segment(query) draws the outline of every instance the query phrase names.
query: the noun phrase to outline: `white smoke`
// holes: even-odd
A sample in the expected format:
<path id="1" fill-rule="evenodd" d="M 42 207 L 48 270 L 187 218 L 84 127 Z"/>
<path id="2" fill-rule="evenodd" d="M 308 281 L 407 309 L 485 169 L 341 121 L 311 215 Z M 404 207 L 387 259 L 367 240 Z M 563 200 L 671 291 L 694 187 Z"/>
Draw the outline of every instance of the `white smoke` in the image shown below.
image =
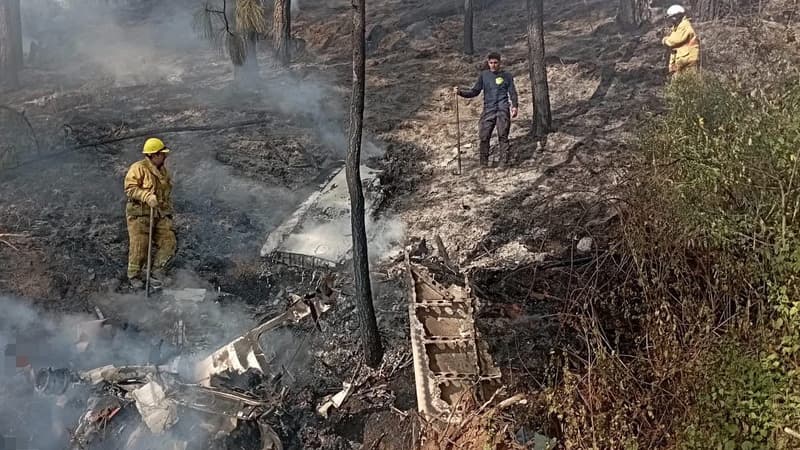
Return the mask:
<path id="1" fill-rule="evenodd" d="M 183 317 L 188 321 L 196 320 L 211 323 L 204 331 L 208 351 L 196 354 L 183 361 L 186 366 L 202 358 L 220 345 L 253 325 L 253 319 L 243 309 L 233 305 L 222 306 L 213 300 L 191 305 L 180 305 L 166 297 L 148 301 L 141 295 L 106 295 L 103 300 L 95 299 L 108 312 L 113 311 L 116 320 L 131 323 L 126 331 L 118 327 L 102 326 L 96 317 L 86 314 L 62 314 L 37 308 L 27 300 L 0 296 L 0 307 L 4 313 L 0 320 L 0 348 L 4 349 L 0 365 L 0 439 L 6 440 L 3 448 L 57 449 L 66 448 L 72 431 L 86 408 L 86 402 L 94 394 L 88 387 L 74 386 L 60 396 L 47 395 L 34 390 L 33 378 L 37 370 L 50 368 L 80 371 L 110 365 L 146 365 L 167 363 L 163 355 L 169 352 L 169 343 L 163 343 L 161 337 L 146 329 L 149 324 L 155 327 L 161 326 L 167 310 L 175 311 L 184 308 Z M 198 283 L 189 275 L 180 282 Z"/>

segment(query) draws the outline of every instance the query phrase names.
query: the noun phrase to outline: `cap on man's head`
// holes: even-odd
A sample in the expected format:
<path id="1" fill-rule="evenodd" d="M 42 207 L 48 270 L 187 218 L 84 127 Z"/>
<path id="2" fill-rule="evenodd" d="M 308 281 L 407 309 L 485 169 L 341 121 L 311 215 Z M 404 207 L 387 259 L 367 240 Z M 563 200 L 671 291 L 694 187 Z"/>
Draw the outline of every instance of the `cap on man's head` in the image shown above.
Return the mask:
<path id="1" fill-rule="evenodd" d="M 496 60 L 500 61 L 501 59 L 501 55 L 497 52 L 492 52 L 487 55 L 487 60 Z"/>

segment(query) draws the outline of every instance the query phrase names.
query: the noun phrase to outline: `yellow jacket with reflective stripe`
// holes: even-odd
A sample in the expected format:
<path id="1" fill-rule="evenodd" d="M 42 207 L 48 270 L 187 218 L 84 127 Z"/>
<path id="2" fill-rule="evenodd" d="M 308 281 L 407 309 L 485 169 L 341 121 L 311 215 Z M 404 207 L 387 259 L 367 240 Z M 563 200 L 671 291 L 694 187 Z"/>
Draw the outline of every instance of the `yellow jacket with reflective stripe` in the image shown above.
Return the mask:
<path id="1" fill-rule="evenodd" d="M 173 206 L 171 196 L 172 185 L 169 173 L 163 165 L 160 171 L 147 157 L 131 165 L 124 180 L 124 188 L 128 201 L 126 207 L 126 216 L 149 216 L 149 208 L 147 202 L 150 197 L 155 196 L 158 202 L 158 208 L 157 215 L 166 216 L 173 214 Z"/>
<path id="2" fill-rule="evenodd" d="M 672 29 L 671 34 L 663 39 L 663 44 L 673 50 L 670 60 L 670 71 L 679 70 L 689 65 L 696 64 L 699 62 L 700 54 L 700 42 L 688 18 L 684 17 L 680 23 Z"/>

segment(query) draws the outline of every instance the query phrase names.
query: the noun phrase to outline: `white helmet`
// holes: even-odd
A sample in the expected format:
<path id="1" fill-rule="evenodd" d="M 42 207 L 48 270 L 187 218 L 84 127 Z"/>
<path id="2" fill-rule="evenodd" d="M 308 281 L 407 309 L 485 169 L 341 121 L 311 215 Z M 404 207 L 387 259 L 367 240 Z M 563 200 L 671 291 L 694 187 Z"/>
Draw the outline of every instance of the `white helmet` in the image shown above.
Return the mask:
<path id="1" fill-rule="evenodd" d="M 686 13 L 685 9 L 680 5 L 673 5 L 668 8 L 667 12 L 667 16 L 669 17 L 673 17 L 677 15 L 684 14 Z"/>

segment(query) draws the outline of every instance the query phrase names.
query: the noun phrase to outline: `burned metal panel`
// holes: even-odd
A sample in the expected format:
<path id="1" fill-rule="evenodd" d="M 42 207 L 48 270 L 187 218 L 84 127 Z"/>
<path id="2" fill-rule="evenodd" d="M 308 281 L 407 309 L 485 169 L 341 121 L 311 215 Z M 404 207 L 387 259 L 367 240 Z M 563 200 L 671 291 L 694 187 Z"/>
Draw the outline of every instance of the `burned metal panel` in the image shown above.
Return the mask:
<path id="1" fill-rule="evenodd" d="M 321 284 L 320 289 L 312 296 L 304 298 L 296 297 L 295 302 L 288 310 L 253 329 L 223 346 L 195 365 L 194 370 L 195 381 L 206 387 L 210 386 L 211 377 L 228 371 L 235 373 L 243 373 L 251 369 L 264 374 L 269 362 L 261 345 L 260 338 L 264 333 L 292 322 L 296 323 L 310 316 L 316 323 L 320 315 L 331 308 L 335 300 L 333 296 L 335 292 L 325 283 L 331 280 L 326 278 Z"/>
<path id="2" fill-rule="evenodd" d="M 268 422 L 283 400 L 284 391 L 272 398 L 250 391 L 249 384 L 245 387 L 218 383 L 211 387 L 213 378 L 248 372 L 261 375 L 266 382 L 272 360 L 280 347 L 260 342 L 263 333 L 310 318 L 320 330 L 320 316 L 334 306 L 340 293 L 335 287 L 334 275 L 330 273 L 321 276 L 315 290 L 303 296 L 288 294 L 292 303 L 286 311 L 264 322 L 213 352 L 202 360 L 185 360 L 182 354 L 164 365 L 104 366 L 85 371 L 45 368 L 30 374 L 34 390 L 40 394 L 61 397 L 69 390 L 76 388 L 89 395 L 88 406 L 71 435 L 70 448 L 86 448 L 107 438 L 119 444 L 117 448 L 139 448 L 143 440 L 158 436 L 163 439 L 158 448 L 185 449 L 188 441 L 175 440 L 165 433 L 179 423 L 182 415 L 189 413 L 202 419 L 198 426 L 209 433 L 209 445 L 229 435 L 237 426 L 239 421 L 256 421 L 261 432 L 261 450 L 282 450 L 280 439 Z M 206 291 L 202 289 L 164 290 L 178 302 L 200 302 L 206 300 Z M 351 384 L 346 390 L 331 397 L 331 405 L 338 408 L 352 391 Z M 135 430 L 128 432 L 127 441 L 122 433 L 129 425 L 130 414 L 135 414 L 141 422 Z M 178 437 L 183 438 L 194 431 L 193 424 L 191 429 L 178 430 Z M 112 428 L 107 427 L 113 418 Z"/>
<path id="3" fill-rule="evenodd" d="M 310 255 L 281 251 L 274 251 L 270 256 L 270 260 L 274 263 L 279 263 L 287 266 L 310 270 L 324 270 L 335 269 L 337 265 L 336 262 Z"/>
<path id="4" fill-rule="evenodd" d="M 425 267 L 406 258 L 410 295 L 409 314 L 418 406 L 418 410 L 428 417 L 456 422 L 460 421 L 469 404 L 487 399 L 499 384 L 500 372 L 494 365 L 484 343 L 480 341 L 474 318 L 476 300 L 468 288 L 455 285 L 445 286 L 436 281 Z"/>
<path id="5" fill-rule="evenodd" d="M 289 261 L 291 265 L 312 263 L 327 266 L 331 263 L 340 264 L 351 257 L 352 241 L 345 231 L 350 229 L 349 219 L 350 205 L 345 166 L 342 166 L 331 173 L 324 183 L 303 202 L 297 208 L 289 217 L 268 235 L 260 253 L 261 257 L 269 257 L 280 262 Z M 360 173 L 364 189 L 366 214 L 371 216 L 381 201 L 379 171 L 361 164 Z M 298 255 L 306 255 L 317 259 L 299 260 Z"/>
<path id="6" fill-rule="evenodd" d="M 212 388 L 206 388 L 202 386 L 180 384 L 175 386 L 176 402 L 186 407 L 211 414 L 215 414 L 243 420 L 254 420 L 267 408 L 268 404 L 245 395 L 227 392 Z"/>

